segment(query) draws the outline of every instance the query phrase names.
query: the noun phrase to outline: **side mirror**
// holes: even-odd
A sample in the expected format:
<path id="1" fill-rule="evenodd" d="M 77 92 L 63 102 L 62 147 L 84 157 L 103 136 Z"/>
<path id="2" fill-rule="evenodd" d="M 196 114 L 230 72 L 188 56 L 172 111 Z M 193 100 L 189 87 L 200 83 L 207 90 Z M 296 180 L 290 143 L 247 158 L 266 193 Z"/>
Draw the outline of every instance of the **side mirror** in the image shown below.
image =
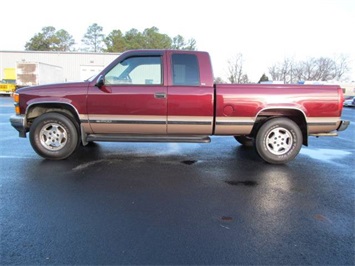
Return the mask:
<path id="1" fill-rule="evenodd" d="M 96 84 L 95 85 L 96 87 L 101 88 L 104 84 L 104 76 L 102 75 L 100 75 L 97 80 Z"/>

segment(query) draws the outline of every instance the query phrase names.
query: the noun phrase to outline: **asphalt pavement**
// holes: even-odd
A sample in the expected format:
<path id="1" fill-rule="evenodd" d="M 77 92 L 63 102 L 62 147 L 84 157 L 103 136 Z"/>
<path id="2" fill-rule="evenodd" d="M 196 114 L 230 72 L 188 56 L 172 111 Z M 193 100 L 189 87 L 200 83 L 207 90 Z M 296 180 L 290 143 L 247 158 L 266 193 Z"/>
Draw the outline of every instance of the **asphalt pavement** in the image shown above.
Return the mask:
<path id="1" fill-rule="evenodd" d="M 14 111 L 11 97 L 0 97 L 0 230 L 1 265 L 19 264 L 26 265 L 117 265 L 147 264 L 158 265 L 224 264 L 243 265 L 247 264 L 280 265 L 355 265 L 355 233 L 355 177 L 354 173 L 355 153 L 355 108 L 345 108 L 342 119 L 352 120 L 350 127 L 335 138 L 310 138 L 309 147 L 303 147 L 298 157 L 286 165 L 271 165 L 263 162 L 252 149 L 243 148 L 231 137 L 212 137 L 211 144 L 137 143 L 96 143 L 87 147 L 83 147 L 66 161 L 46 161 L 33 152 L 28 139 L 18 138 L 18 132 L 9 124 L 9 117 Z"/>

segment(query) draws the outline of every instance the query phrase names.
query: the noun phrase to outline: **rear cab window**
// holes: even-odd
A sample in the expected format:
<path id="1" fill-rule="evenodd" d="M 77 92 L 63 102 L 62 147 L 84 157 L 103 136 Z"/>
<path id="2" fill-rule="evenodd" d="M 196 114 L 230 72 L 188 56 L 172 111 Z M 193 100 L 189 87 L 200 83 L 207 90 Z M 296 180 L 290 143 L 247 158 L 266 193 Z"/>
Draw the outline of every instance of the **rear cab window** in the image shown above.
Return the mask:
<path id="1" fill-rule="evenodd" d="M 172 75 L 173 85 L 182 86 L 200 86 L 200 74 L 198 60 L 196 55 L 192 54 L 172 54 Z"/>

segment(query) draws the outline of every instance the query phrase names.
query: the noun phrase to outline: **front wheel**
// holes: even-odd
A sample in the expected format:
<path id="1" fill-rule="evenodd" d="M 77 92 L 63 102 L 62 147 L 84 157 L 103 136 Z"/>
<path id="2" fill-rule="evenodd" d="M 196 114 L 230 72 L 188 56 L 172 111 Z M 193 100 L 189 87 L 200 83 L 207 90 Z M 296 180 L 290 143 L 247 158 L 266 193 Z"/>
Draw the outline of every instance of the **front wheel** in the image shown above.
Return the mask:
<path id="1" fill-rule="evenodd" d="M 30 132 L 30 142 L 34 150 L 41 156 L 47 159 L 58 160 L 64 159 L 70 156 L 75 150 L 78 144 L 79 138 L 77 129 L 72 120 L 62 114 L 56 113 L 45 113 L 34 120 L 33 124 L 31 125 Z"/>
<path id="2" fill-rule="evenodd" d="M 288 162 L 294 159 L 298 154 L 301 148 L 303 140 L 301 131 L 297 124 L 291 120 L 286 118 L 276 118 L 268 121 L 263 124 L 257 133 L 256 137 L 255 146 L 258 153 L 266 162 L 273 164 L 283 164 Z"/>

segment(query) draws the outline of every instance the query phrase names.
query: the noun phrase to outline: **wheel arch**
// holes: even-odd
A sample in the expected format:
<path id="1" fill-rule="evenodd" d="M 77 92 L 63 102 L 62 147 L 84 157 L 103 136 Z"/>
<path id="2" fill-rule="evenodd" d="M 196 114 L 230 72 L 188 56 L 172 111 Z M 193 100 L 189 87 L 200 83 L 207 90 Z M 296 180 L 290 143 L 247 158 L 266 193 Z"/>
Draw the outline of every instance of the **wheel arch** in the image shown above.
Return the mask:
<path id="1" fill-rule="evenodd" d="M 31 124 L 34 119 L 41 115 L 45 113 L 53 112 L 57 112 L 65 115 L 77 123 L 78 127 L 80 124 L 80 120 L 78 112 L 74 106 L 70 104 L 66 103 L 54 102 L 42 102 L 40 103 L 34 103 L 28 106 L 26 110 L 26 119 L 27 125 L 29 128 Z"/>
<path id="2" fill-rule="evenodd" d="M 260 127 L 267 121 L 274 118 L 278 118 L 282 117 L 290 119 L 298 125 L 302 133 L 303 141 L 303 145 L 308 146 L 308 129 L 307 125 L 306 116 L 304 112 L 300 109 L 296 108 L 284 107 L 286 108 L 267 108 L 262 110 L 257 114 L 253 128 L 251 134 L 252 136 L 256 136 L 257 133 Z"/>

